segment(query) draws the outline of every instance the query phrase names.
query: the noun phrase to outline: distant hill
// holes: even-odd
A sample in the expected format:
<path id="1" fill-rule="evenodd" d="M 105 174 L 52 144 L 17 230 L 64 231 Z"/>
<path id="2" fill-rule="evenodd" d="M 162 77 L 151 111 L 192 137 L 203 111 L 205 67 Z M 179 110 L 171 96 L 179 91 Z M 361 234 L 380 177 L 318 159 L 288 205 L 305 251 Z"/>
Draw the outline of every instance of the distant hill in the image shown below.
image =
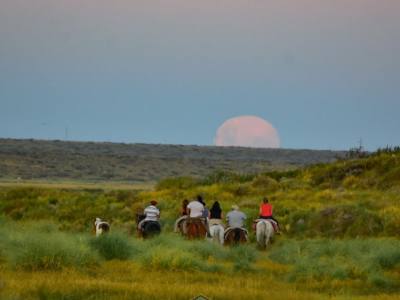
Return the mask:
<path id="1" fill-rule="evenodd" d="M 27 180 L 32 179 L 61 179 L 65 180 L 141 182 L 156 181 L 166 177 L 181 176 L 204 176 L 218 170 L 253 173 L 275 170 L 291 169 L 311 164 L 331 162 L 345 155 L 345 151 L 269 149 L 258 149 L 234 147 L 140 144 L 131 144 L 100 142 L 82 142 L 6 139 L 0 139 L 0 179 L 14 180 L 19 179 Z"/>

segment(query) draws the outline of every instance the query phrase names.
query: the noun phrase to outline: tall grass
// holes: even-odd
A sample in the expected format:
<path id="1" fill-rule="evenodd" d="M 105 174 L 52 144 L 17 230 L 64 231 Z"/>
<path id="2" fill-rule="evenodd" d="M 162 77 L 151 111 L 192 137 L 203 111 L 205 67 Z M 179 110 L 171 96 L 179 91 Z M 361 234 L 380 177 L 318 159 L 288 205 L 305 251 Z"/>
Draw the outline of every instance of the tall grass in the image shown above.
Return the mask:
<path id="1" fill-rule="evenodd" d="M 395 239 L 368 239 L 338 240 L 318 239 L 316 240 L 304 240 L 300 241 L 292 240 L 285 240 L 274 247 L 269 254 L 269 258 L 276 262 L 293 266 L 292 271 L 287 274 L 288 281 L 300 281 L 315 280 L 319 281 L 328 280 L 360 280 L 368 282 L 377 288 L 382 287 L 396 289 L 400 289 L 400 282 L 396 283 L 395 274 L 390 274 L 400 266 L 400 241 Z"/>
<path id="2" fill-rule="evenodd" d="M 130 258 L 135 254 L 139 252 L 137 245 L 126 235 L 119 233 L 109 233 L 111 234 L 100 235 L 102 236 L 92 238 L 89 243 L 92 249 L 97 250 L 104 259 L 108 260 L 117 259 L 122 260 L 126 260 Z"/>
<path id="3" fill-rule="evenodd" d="M 98 264 L 103 260 L 132 260 L 137 262 L 145 268 L 156 270 L 194 270 L 208 272 L 238 270 L 243 271 L 252 270 L 256 257 L 256 249 L 252 246 L 243 246 L 232 248 L 223 247 L 217 244 L 206 241 L 188 241 L 174 234 L 164 234 L 148 240 L 139 240 L 117 231 L 98 237 L 90 237 L 86 235 L 63 232 L 59 231 L 55 225 L 43 222 L 37 224 L 30 222 L 26 225 L 11 223 L 3 227 L 0 231 L 0 241 L 3 246 L 0 254 L 4 261 L 8 261 L 13 266 L 27 270 L 56 270 L 68 267 L 84 267 Z"/>
<path id="4" fill-rule="evenodd" d="M 30 224 L 30 226 L 8 226 L 0 231 L 1 240 L 3 247 L 3 254 L 7 261 L 16 267 L 34 271 L 39 270 L 58 270 L 68 266 L 81 267 L 94 265 L 99 263 L 99 259 L 98 254 L 90 250 L 87 240 L 84 236 L 71 234 L 60 232 L 52 225 L 44 224 L 37 226 Z"/>

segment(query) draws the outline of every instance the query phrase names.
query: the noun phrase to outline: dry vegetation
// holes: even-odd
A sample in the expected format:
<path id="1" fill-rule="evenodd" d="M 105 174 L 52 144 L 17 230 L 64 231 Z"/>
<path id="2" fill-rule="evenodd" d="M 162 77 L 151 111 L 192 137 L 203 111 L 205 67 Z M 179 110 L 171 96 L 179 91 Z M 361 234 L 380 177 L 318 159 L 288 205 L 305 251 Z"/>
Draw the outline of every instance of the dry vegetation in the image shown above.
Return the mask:
<path id="1" fill-rule="evenodd" d="M 0 139 L 0 178 L 7 181 L 26 180 L 50 180 L 77 181 L 96 181 L 140 183 L 154 182 L 166 177 L 183 176 L 203 177 L 210 173 L 220 169 L 237 172 L 256 173 L 278 169 L 294 168 L 314 163 L 334 161 L 337 156 L 343 156 L 344 152 L 300 150 L 231 148 L 172 145 L 120 144 L 112 143 L 74 142 L 27 140 Z"/>

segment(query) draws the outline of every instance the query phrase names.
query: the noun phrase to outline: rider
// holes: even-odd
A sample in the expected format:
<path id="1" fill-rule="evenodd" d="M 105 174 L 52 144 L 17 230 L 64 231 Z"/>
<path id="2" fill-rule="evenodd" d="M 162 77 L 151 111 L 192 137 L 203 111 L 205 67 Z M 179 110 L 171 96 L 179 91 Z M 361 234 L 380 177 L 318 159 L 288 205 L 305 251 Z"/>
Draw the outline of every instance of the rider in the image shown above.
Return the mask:
<path id="1" fill-rule="evenodd" d="M 192 219 L 196 219 L 201 220 L 201 222 L 205 228 L 207 232 L 208 235 L 209 233 L 207 222 L 207 218 L 205 214 L 206 213 L 205 208 L 205 204 L 201 195 L 197 195 L 196 200 L 190 202 L 187 207 L 187 211 L 189 216 L 189 220 Z"/>
<path id="2" fill-rule="evenodd" d="M 158 208 L 157 207 L 158 202 L 156 200 L 152 200 L 150 203 L 150 205 L 145 208 L 144 211 L 145 218 L 141 221 L 139 222 L 138 227 L 141 231 L 143 231 L 143 227 L 145 223 L 149 221 L 158 222 L 160 217 L 160 212 Z"/>
<path id="3" fill-rule="evenodd" d="M 209 224 L 210 226 L 215 225 L 222 225 L 222 221 L 223 215 L 222 210 L 218 201 L 215 201 L 210 210 L 209 215 Z"/>
<path id="4" fill-rule="evenodd" d="M 232 205 L 232 211 L 230 211 L 227 215 L 228 226 L 231 228 L 240 228 L 244 229 L 244 222 L 246 219 L 247 218 L 245 214 L 238 209 L 240 208 L 236 205 Z"/>
<path id="5" fill-rule="evenodd" d="M 181 210 L 180 212 L 180 216 L 176 221 L 174 227 L 174 232 L 179 232 L 179 227 L 181 226 L 181 222 L 186 219 L 187 219 L 188 215 L 187 207 L 189 203 L 190 202 L 186 199 L 185 198 L 182 202 Z"/>
<path id="6" fill-rule="evenodd" d="M 260 208 L 260 214 L 259 219 L 267 219 L 272 220 L 276 223 L 276 227 L 275 229 L 276 233 L 280 234 L 279 228 L 279 224 L 277 220 L 273 217 L 273 208 L 271 204 L 269 202 L 267 197 L 264 197 L 263 199 L 263 203 L 261 203 Z"/>
<path id="7" fill-rule="evenodd" d="M 198 200 L 203 204 L 204 208 L 202 215 L 202 218 L 204 222 L 205 226 L 207 230 L 207 236 L 210 237 L 209 224 L 209 218 L 210 212 L 204 200 L 201 196 L 197 196 L 202 200 Z"/>
<path id="8" fill-rule="evenodd" d="M 185 216 L 189 215 L 187 213 L 187 206 L 189 203 L 190 202 L 186 199 L 185 198 L 182 202 L 181 215 L 181 216 Z"/>
<path id="9" fill-rule="evenodd" d="M 190 218 L 201 218 L 203 217 L 204 209 L 203 200 L 201 196 L 199 194 L 196 199 L 196 200 L 191 201 L 187 206 L 187 214 L 188 214 Z"/>

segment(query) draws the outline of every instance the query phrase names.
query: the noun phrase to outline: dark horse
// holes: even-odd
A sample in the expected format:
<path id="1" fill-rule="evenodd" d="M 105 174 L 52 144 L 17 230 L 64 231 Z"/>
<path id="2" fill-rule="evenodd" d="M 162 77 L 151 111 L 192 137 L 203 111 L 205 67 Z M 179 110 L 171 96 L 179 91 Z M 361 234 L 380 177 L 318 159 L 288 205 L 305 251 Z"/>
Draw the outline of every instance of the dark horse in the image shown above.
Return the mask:
<path id="1" fill-rule="evenodd" d="M 186 226 L 186 235 L 188 239 L 205 238 L 207 234 L 207 230 L 206 226 L 201 218 L 192 218 L 188 217 L 184 222 L 183 226 Z"/>
<path id="2" fill-rule="evenodd" d="M 140 237 L 146 238 L 151 237 L 155 235 L 157 235 L 161 233 L 161 226 L 159 222 L 157 221 L 147 221 L 142 225 L 142 229 L 139 228 L 139 223 L 144 220 L 146 216 L 142 213 L 141 212 L 137 212 L 136 214 L 136 218 L 137 232 Z"/>
<path id="3" fill-rule="evenodd" d="M 227 245 L 236 245 L 246 243 L 248 239 L 247 236 L 247 232 L 246 230 L 241 228 L 236 227 L 234 228 L 230 228 L 226 229 L 224 236 L 225 242 L 224 244 Z"/>

